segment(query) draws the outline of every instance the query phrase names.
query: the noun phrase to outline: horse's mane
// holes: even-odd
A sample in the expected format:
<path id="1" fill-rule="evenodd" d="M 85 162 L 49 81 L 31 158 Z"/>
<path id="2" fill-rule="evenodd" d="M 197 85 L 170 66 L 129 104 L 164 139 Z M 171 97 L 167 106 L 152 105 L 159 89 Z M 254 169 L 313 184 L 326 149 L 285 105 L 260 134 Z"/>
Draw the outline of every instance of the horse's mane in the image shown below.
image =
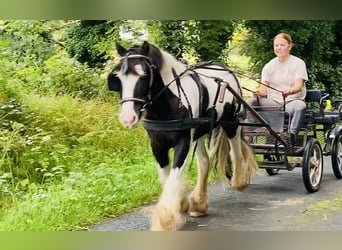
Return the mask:
<path id="1" fill-rule="evenodd" d="M 172 67 L 176 70 L 177 73 L 181 73 L 182 72 L 186 69 L 186 65 L 180 61 L 175 58 L 177 57 L 175 57 L 169 53 L 165 51 L 161 51 L 163 59 L 164 64 L 165 66 L 168 65 Z"/>
<path id="2" fill-rule="evenodd" d="M 186 67 L 185 64 L 176 59 L 176 57 L 170 54 L 170 53 L 151 44 L 146 42 L 145 42 L 141 45 L 135 45 L 131 47 L 128 51 L 129 53 L 134 54 L 141 54 L 151 58 L 154 65 L 162 71 L 164 66 L 169 66 L 175 68 L 176 72 L 184 71 Z"/>

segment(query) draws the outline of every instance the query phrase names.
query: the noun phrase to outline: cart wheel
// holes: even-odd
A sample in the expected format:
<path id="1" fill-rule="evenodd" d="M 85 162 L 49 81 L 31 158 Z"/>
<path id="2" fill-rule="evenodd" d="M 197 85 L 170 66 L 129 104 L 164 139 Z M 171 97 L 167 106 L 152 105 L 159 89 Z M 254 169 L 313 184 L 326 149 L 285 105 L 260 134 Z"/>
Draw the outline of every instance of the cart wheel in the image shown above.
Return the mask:
<path id="1" fill-rule="evenodd" d="M 342 177 L 342 134 L 338 134 L 334 139 L 332 143 L 331 155 L 331 159 L 333 171 L 335 175 L 338 179 L 341 179 Z"/>
<path id="2" fill-rule="evenodd" d="M 323 156 L 321 147 L 318 141 L 314 138 L 310 138 L 305 146 L 303 155 L 303 159 L 302 174 L 305 187 L 309 193 L 313 193 L 319 190 L 323 172 Z"/>
<path id="3" fill-rule="evenodd" d="M 279 169 L 277 169 L 265 168 L 265 170 L 269 176 L 273 176 L 278 174 L 279 173 Z"/>
<path id="4" fill-rule="evenodd" d="M 278 156 L 270 154 L 270 155 L 267 154 L 263 156 L 269 161 L 271 162 L 274 161 L 283 161 L 284 159 L 284 157 L 282 156 Z M 275 168 L 265 168 L 265 170 L 269 176 L 273 176 L 278 174 L 279 173 L 279 169 Z"/>

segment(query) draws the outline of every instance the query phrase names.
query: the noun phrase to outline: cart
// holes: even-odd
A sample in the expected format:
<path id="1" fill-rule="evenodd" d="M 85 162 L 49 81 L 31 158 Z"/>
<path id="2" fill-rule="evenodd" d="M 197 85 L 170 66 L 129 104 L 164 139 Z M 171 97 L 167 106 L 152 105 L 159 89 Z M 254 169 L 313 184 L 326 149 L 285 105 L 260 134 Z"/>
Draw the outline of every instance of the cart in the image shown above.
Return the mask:
<path id="1" fill-rule="evenodd" d="M 341 124 L 342 116 L 342 106 L 341 101 L 331 101 L 328 94 L 325 90 L 317 89 L 308 89 L 306 97 L 307 109 L 305 115 L 304 125 L 299 132 L 295 143 L 290 143 L 288 129 L 290 122 L 290 117 L 284 110 L 277 107 L 251 107 L 245 103 L 248 113 L 248 117 L 254 117 L 253 121 L 246 120 L 240 125 L 243 125 L 243 136 L 248 142 L 254 151 L 259 167 L 264 169 L 270 176 L 278 174 L 282 170 L 291 171 L 296 168 L 301 167 L 303 180 L 306 190 L 310 193 L 318 191 L 320 187 L 324 167 L 323 156 L 330 156 L 333 171 L 336 178 L 342 179 L 342 128 Z M 327 104 L 332 107 L 329 111 L 325 109 Z"/>

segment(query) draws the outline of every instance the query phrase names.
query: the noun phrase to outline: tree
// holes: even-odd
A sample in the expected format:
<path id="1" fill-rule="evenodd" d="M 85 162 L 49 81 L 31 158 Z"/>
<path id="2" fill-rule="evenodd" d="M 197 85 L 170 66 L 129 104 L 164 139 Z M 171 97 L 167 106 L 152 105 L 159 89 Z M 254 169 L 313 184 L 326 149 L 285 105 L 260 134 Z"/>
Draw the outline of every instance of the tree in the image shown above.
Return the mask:
<path id="1" fill-rule="evenodd" d="M 222 59 L 222 52 L 226 49 L 228 45 L 228 41 L 230 41 L 236 25 L 237 23 L 233 21 L 228 20 L 199 20 L 195 21 L 188 21 L 188 30 L 187 34 L 189 46 L 195 49 L 195 50 L 199 55 L 201 60 L 205 61 Z"/>
<path id="2" fill-rule="evenodd" d="M 58 25 L 58 21 L 51 21 L 48 23 L 44 21 L 31 20 L 29 21 L 24 20 L 20 21 L 14 20 L 10 20 L 8 21 L 2 21 L 0 24 L 0 36 L 2 41 L 7 41 L 8 45 L 2 49 L 0 53 L 4 55 L 6 52 L 8 56 L 10 56 L 12 60 L 18 63 L 27 60 L 31 60 L 36 64 L 41 64 L 54 53 L 54 47 L 55 43 L 50 32 L 54 25 Z"/>
<path id="3" fill-rule="evenodd" d="M 147 28 L 149 33 L 149 37 L 152 42 L 174 55 L 179 55 L 183 54 L 186 49 L 187 42 L 185 38 L 185 33 L 186 21 L 172 20 L 151 20 L 147 22 Z"/>
<path id="4" fill-rule="evenodd" d="M 220 60 L 222 55 L 222 51 L 226 49 L 228 42 L 231 38 L 236 25 L 236 21 L 224 20 L 194 20 L 178 21 L 161 20 L 157 21 L 149 21 L 148 23 L 149 33 L 153 41 L 167 51 L 175 55 L 180 55 L 193 48 L 198 55 L 199 60 L 207 61 L 208 60 Z"/>
<path id="5" fill-rule="evenodd" d="M 107 60 L 108 56 L 111 52 L 113 48 L 114 41 L 118 39 L 119 35 L 121 21 L 92 20 L 81 20 L 70 27 L 67 36 L 67 40 L 66 49 L 70 56 L 75 57 L 78 61 L 82 63 L 87 63 L 91 67 L 102 67 Z"/>

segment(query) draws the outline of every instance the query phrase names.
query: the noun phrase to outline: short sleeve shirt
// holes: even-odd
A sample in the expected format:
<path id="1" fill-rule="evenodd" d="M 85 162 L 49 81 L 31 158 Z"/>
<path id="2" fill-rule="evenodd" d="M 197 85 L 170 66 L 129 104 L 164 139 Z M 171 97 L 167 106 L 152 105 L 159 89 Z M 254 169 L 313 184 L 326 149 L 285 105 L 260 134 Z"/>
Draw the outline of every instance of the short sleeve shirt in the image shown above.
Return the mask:
<path id="1" fill-rule="evenodd" d="M 262 71 L 261 78 L 262 82 L 268 82 L 270 86 L 280 91 L 284 91 L 294 86 L 295 80 L 300 79 L 307 81 L 308 77 L 306 66 L 304 61 L 296 56 L 290 55 L 286 62 L 279 62 L 278 57 L 274 58 L 265 65 Z M 268 88 L 267 93 L 268 98 L 271 98 L 280 103 L 284 102 L 283 101 L 282 93 L 278 91 Z M 286 101 L 290 101 L 296 99 L 300 99 L 304 100 L 306 93 L 306 88 L 304 83 L 304 86 L 300 92 L 290 95 L 287 97 Z"/>

